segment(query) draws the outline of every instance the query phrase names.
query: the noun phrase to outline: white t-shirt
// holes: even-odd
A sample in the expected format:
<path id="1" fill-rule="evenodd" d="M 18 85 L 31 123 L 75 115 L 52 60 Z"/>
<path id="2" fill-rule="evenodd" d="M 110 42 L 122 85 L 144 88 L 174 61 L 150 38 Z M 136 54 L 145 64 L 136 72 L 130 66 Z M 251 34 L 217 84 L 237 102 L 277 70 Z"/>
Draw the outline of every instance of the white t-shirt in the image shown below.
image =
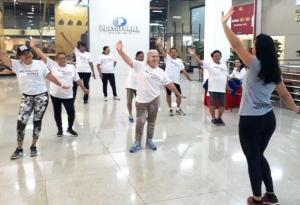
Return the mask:
<path id="1" fill-rule="evenodd" d="M 224 93 L 226 92 L 226 88 L 228 72 L 226 64 L 224 63 L 217 64 L 212 61 L 203 61 L 203 68 L 208 70 L 209 74 L 208 91 L 211 92 L 217 92 Z"/>
<path id="2" fill-rule="evenodd" d="M 32 62 L 30 65 L 26 65 L 20 60 L 16 60 L 12 59 L 12 70 L 16 73 L 19 85 L 20 90 L 23 94 L 32 95 L 36 95 L 41 94 L 47 92 L 47 86 L 46 88 L 45 78 L 48 74 L 50 72 L 42 61 L 36 60 L 32 60 Z"/>
<path id="3" fill-rule="evenodd" d="M 165 71 L 167 75 L 173 83 L 180 84 L 180 73 L 185 67 L 181 59 L 178 58 L 174 59 L 171 56 L 167 55 L 165 60 L 166 66 L 166 67 Z"/>
<path id="4" fill-rule="evenodd" d="M 68 64 L 64 67 L 59 66 L 59 64 L 49 58 L 47 58 L 46 66 L 47 64 L 47 66 L 50 70 L 53 76 L 55 76 L 59 82 L 65 86 L 71 86 L 71 88 L 69 89 L 63 89 L 52 82 L 50 82 L 50 94 L 54 97 L 64 99 L 68 99 L 73 98 L 73 91 L 72 89 L 73 85 L 73 81 L 77 81 L 80 79 L 76 70 L 74 66 Z"/>
<path id="5" fill-rule="evenodd" d="M 103 54 L 102 53 L 98 60 L 97 64 L 99 64 L 101 69 L 101 73 L 105 73 L 108 74 L 114 73 L 114 64 L 116 61 L 115 57 L 111 54 L 107 55 Z"/>
<path id="6" fill-rule="evenodd" d="M 244 68 L 238 72 L 237 69 L 238 68 L 234 68 L 233 72 L 228 76 L 239 79 L 240 81 L 244 81 L 243 80 L 246 74 L 247 73 L 246 68 Z"/>
<path id="7" fill-rule="evenodd" d="M 133 60 L 133 68 L 137 73 L 138 77 L 137 86 L 137 92 L 136 101 L 140 103 L 146 103 L 150 102 L 160 95 L 160 89 L 159 85 L 166 85 L 171 83 L 171 81 L 164 71 L 160 68 L 158 67 L 154 69 L 144 62 Z"/>
<path id="8" fill-rule="evenodd" d="M 129 89 L 137 90 L 137 77 L 138 77 L 137 73 L 134 69 L 130 68 L 129 69 L 129 70 L 127 78 L 126 88 L 131 88 Z M 136 59 L 132 59 L 133 62 Z"/>
<path id="9" fill-rule="evenodd" d="M 76 56 L 76 64 L 77 72 L 82 73 L 91 73 L 91 68 L 89 64 L 90 63 L 92 62 L 92 58 L 90 53 L 88 52 L 83 52 L 85 53 L 80 52 L 78 48 L 75 47 L 74 52 Z"/>

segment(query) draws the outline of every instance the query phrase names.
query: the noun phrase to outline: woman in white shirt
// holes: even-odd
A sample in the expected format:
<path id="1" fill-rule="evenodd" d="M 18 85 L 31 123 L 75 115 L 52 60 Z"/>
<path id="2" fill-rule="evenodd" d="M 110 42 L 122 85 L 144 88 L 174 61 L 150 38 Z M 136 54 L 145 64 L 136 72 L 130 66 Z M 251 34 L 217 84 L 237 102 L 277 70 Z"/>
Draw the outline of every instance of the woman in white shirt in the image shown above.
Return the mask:
<path id="1" fill-rule="evenodd" d="M 130 68 L 128 73 L 126 89 L 127 89 L 127 106 L 129 113 L 129 121 L 133 123 L 134 121 L 134 119 L 132 113 L 132 105 L 133 97 L 136 96 L 137 78 L 137 74 L 135 70 Z M 136 54 L 135 60 L 143 62 L 144 60 L 144 54 L 142 51 L 138 51 Z"/>
<path id="2" fill-rule="evenodd" d="M 95 80 L 95 76 L 93 62 L 92 58 L 90 53 L 86 51 L 86 47 L 85 43 L 81 42 L 78 42 L 78 44 L 76 48 L 66 37 L 62 31 L 61 33 L 62 36 L 71 48 L 75 54 L 76 56 L 76 68 L 78 73 L 81 80 L 83 80 L 84 87 L 89 90 L 89 83 L 91 75 L 91 71 Z M 73 88 L 73 96 L 75 102 L 77 90 L 78 85 L 74 81 Z M 83 97 L 84 104 L 87 104 L 88 102 L 89 95 L 88 94 Z"/>
<path id="3" fill-rule="evenodd" d="M 25 129 L 32 112 L 34 112 L 33 117 L 33 137 L 32 144 L 30 148 L 31 152 L 30 153 L 31 156 L 37 156 L 38 154 L 36 144 L 38 139 L 40 135 L 42 122 L 43 117 L 48 105 L 49 98 L 45 81 L 45 78 L 52 82 L 58 86 L 64 89 L 68 89 L 71 87 L 68 85 L 64 85 L 61 83 L 52 75 L 44 64 L 44 63 L 38 60 L 32 60 L 32 54 L 30 50 L 25 44 L 17 48 L 17 54 L 20 60 L 16 60 L 8 58 L 0 51 L 0 57 L 3 62 L 15 72 L 19 85 L 20 90 L 22 94 L 22 99 L 19 111 L 17 126 L 17 136 L 18 146 L 15 151 L 11 156 L 11 159 L 16 159 L 23 155 L 23 142 L 25 134 Z"/>
<path id="4" fill-rule="evenodd" d="M 118 52 L 124 61 L 132 68 L 137 72 L 138 76 L 137 86 L 136 109 L 137 116 L 136 117 L 136 133 L 135 142 L 131 148 L 130 147 L 130 152 L 134 153 L 141 148 L 141 142 L 143 131 L 144 125 L 146 121 L 146 116 L 148 121 L 147 130 L 147 137 L 146 146 L 152 150 L 158 149 L 152 140 L 154 132 L 156 118 L 160 104 L 160 89 L 159 85 L 163 84 L 164 85 L 178 96 L 182 98 L 187 98 L 180 94 L 174 85 L 170 80 L 166 74 L 162 69 L 158 67 L 159 60 L 159 56 L 157 50 L 150 50 L 147 55 L 147 62 L 143 62 L 137 61 L 128 57 L 123 51 L 123 45 L 121 41 L 119 41 L 116 46 Z"/>
<path id="5" fill-rule="evenodd" d="M 233 71 L 229 76 L 228 79 L 234 79 L 232 80 L 236 79 L 241 81 L 242 83 L 243 81 L 243 80 L 247 72 L 245 66 L 243 62 L 240 58 L 237 58 L 235 61 L 235 67 Z"/>
<path id="6" fill-rule="evenodd" d="M 114 99 L 115 100 L 120 100 L 117 95 L 115 79 L 114 70 L 117 62 L 116 61 L 115 57 L 110 53 L 110 49 L 108 46 L 104 46 L 103 48 L 103 52 L 99 58 L 97 63 L 97 67 L 101 80 L 102 78 L 103 87 L 104 101 L 107 101 L 107 88 L 108 80 L 112 88 Z"/>
<path id="7" fill-rule="evenodd" d="M 77 136 L 77 133 L 73 129 L 73 125 L 75 118 L 75 111 L 73 97 L 73 90 L 71 89 L 65 90 L 61 88 L 55 84 L 51 82 L 50 85 L 50 94 L 53 106 L 54 112 L 54 116 L 58 129 L 57 137 L 61 137 L 63 135 L 62 120 L 61 114 L 62 108 L 61 110 L 62 103 L 66 110 L 68 117 L 68 125 L 67 132 L 74 136 Z M 74 66 L 67 64 L 66 59 L 66 54 L 62 52 L 57 53 L 56 58 L 57 63 L 49 58 L 37 48 L 34 40 L 32 38 L 30 45 L 35 52 L 44 62 L 54 76 L 61 82 L 68 85 L 73 85 L 73 81 L 77 83 L 81 88 L 83 90 L 84 94 L 88 94 L 89 92 L 84 86 L 78 75 Z"/>

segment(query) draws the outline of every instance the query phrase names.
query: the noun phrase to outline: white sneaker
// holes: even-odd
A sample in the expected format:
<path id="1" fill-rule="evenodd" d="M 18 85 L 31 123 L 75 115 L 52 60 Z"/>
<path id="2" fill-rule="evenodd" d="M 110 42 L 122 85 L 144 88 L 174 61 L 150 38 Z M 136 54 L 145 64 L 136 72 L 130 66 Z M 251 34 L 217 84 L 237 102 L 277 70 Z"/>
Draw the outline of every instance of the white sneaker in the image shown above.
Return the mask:
<path id="1" fill-rule="evenodd" d="M 116 100 L 120 100 L 120 98 L 116 96 L 112 99 Z"/>
<path id="2" fill-rule="evenodd" d="M 107 97 L 104 97 L 104 101 L 107 101 Z"/>
<path id="3" fill-rule="evenodd" d="M 176 109 L 176 113 L 177 115 L 181 115 L 185 116 L 187 114 L 185 113 L 181 110 L 181 108 L 178 109 Z"/>

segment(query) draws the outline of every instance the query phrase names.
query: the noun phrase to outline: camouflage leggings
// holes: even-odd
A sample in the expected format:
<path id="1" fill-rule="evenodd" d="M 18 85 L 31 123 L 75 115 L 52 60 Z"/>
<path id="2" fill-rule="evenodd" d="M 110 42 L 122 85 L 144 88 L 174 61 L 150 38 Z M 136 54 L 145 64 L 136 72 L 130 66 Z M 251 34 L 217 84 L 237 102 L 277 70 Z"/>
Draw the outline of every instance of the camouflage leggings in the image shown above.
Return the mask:
<path id="1" fill-rule="evenodd" d="M 152 139 L 153 137 L 155 125 L 156 117 L 157 117 L 158 109 L 160 105 L 160 98 L 159 96 L 152 101 L 148 103 L 140 103 L 136 102 L 136 114 L 137 112 L 136 121 L 136 141 L 141 142 L 143 131 L 144 126 L 147 118 L 148 123 L 147 126 L 147 139 Z M 148 113 L 148 118 L 147 116 Z"/>

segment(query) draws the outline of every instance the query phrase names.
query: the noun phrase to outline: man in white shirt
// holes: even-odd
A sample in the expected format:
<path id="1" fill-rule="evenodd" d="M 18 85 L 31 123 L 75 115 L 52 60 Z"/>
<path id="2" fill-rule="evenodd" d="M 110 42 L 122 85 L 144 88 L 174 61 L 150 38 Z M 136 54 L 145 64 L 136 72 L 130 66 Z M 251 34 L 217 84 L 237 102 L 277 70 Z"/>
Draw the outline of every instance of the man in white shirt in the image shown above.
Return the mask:
<path id="1" fill-rule="evenodd" d="M 159 49 L 165 60 L 166 66 L 165 72 L 169 78 L 173 83 L 179 92 L 180 93 L 181 93 L 180 82 L 180 76 L 181 70 L 186 77 L 190 82 L 191 80 L 186 71 L 182 61 L 181 59 L 177 58 L 177 49 L 175 48 L 171 48 L 170 51 L 170 55 L 167 54 L 164 50 L 161 45 L 161 37 L 158 37 L 156 42 Z M 172 92 L 166 86 L 166 93 L 167 91 L 166 100 L 169 107 L 169 116 L 173 116 L 171 97 Z M 180 106 L 181 104 L 181 98 L 177 96 L 176 97 L 176 101 L 177 105 L 176 114 L 181 115 L 186 115 L 182 110 Z"/>
<path id="2" fill-rule="evenodd" d="M 228 70 L 226 64 L 221 62 L 221 59 L 222 55 L 220 51 L 216 50 L 211 54 L 213 61 L 203 61 L 198 58 L 193 49 L 189 48 L 189 52 L 194 58 L 203 68 L 208 70 L 209 73 L 208 88 L 210 99 L 210 106 L 209 108 L 212 119 L 211 122 L 215 125 L 220 126 L 224 126 L 225 124 L 223 120 L 222 121 L 222 116 L 224 111 L 225 101 L 225 97 L 226 89 L 229 89 L 227 83 Z M 218 118 L 215 117 L 215 105 L 218 100 L 219 107 Z"/>

